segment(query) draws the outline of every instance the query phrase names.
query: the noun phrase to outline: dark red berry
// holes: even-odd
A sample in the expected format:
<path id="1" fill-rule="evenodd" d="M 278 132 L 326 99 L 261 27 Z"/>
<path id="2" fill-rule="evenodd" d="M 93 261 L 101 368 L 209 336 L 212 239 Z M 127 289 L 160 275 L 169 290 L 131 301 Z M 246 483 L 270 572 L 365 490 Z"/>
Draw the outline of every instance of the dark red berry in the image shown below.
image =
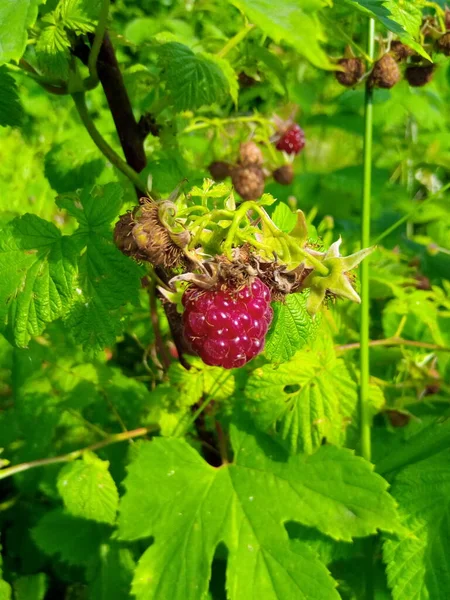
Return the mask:
<path id="1" fill-rule="evenodd" d="M 228 369 L 240 367 L 249 361 L 263 350 L 267 331 L 273 318 L 273 311 L 270 305 L 271 296 L 269 288 L 259 279 L 255 279 L 252 284 L 238 290 L 229 286 L 222 286 L 218 289 L 203 290 L 193 284 L 189 285 L 183 295 L 182 302 L 185 308 L 183 315 L 184 336 L 194 350 L 207 365 L 220 366 Z"/>
<path id="2" fill-rule="evenodd" d="M 304 148 L 305 144 L 305 135 L 303 131 L 298 124 L 293 124 L 282 134 L 276 145 L 276 147 L 278 150 L 286 152 L 288 154 L 297 154 Z"/>
<path id="3" fill-rule="evenodd" d="M 293 168 L 291 164 L 287 164 L 280 167 L 273 171 L 273 177 L 275 181 L 283 185 L 290 185 L 294 178 L 294 172 Z"/>

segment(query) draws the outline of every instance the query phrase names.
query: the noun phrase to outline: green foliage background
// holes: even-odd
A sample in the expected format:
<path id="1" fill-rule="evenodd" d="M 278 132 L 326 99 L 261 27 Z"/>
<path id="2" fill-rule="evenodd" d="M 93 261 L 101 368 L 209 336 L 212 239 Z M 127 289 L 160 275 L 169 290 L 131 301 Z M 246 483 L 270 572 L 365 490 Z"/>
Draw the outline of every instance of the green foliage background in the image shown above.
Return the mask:
<path id="1" fill-rule="evenodd" d="M 416 89 L 403 80 L 390 90 L 374 90 L 372 235 L 379 248 L 370 258 L 371 362 L 372 464 L 360 457 L 359 368 L 359 306 L 337 301 L 312 322 L 305 310 L 305 296 L 293 295 L 275 307 L 275 320 L 263 354 L 243 368 L 227 372 L 190 357 L 191 369 L 186 371 L 177 360 L 160 300 L 155 309 L 164 346 L 173 359 L 165 370 L 149 312 L 149 290 L 141 282 L 146 270 L 120 253 L 112 242 L 112 228 L 119 215 L 136 204 L 134 184 L 99 151 L 81 122 L 70 94 L 52 94 L 56 86 L 79 94 L 80 79 L 92 75 L 78 57 L 79 43 L 92 38 L 103 5 L 102 0 L 0 0 L 0 589 L 0 600 L 222 600 L 367 599 L 446 600 L 450 583 L 449 535 L 450 257 L 449 173 L 450 169 L 450 63 L 419 33 L 423 16 L 436 15 L 442 28 L 444 4 L 403 0 L 287 0 L 277 3 L 255 0 L 213 3 L 146 0 L 110 3 L 108 28 L 136 119 L 151 113 L 158 126 L 145 137 L 147 165 L 139 177 L 155 196 L 166 198 L 178 185 L 187 202 L 203 193 L 214 203 L 226 194 L 202 187 L 211 160 L 235 161 L 240 143 L 254 133 L 272 170 L 284 162 L 268 141 L 269 121 L 274 113 L 286 118 L 294 105 L 307 140 L 305 151 L 294 161 L 295 180 L 287 187 L 268 179 L 266 190 L 277 200 L 268 209 L 280 229 L 289 232 L 295 224 L 289 209 L 301 208 L 324 248 L 341 236 L 345 255 L 360 249 L 364 85 L 348 90 L 338 85 L 332 70 L 350 40 L 356 53 L 364 46 L 368 17 L 376 18 L 379 56 L 394 35 L 436 64 L 432 83 Z M 104 140 L 121 156 L 120 141 L 101 86 L 89 86 L 87 108 Z"/>

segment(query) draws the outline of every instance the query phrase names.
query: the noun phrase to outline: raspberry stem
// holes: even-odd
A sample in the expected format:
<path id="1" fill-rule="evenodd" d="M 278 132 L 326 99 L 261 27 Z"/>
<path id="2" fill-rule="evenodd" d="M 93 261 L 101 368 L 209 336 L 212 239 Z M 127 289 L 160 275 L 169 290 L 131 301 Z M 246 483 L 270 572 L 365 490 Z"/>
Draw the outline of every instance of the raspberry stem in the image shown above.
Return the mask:
<path id="1" fill-rule="evenodd" d="M 289 246 L 294 247 L 287 236 L 277 227 L 263 208 L 253 201 L 246 201 L 240 205 L 234 216 L 232 223 L 229 229 L 222 249 L 228 258 L 232 259 L 232 253 L 233 243 L 238 233 L 239 226 L 249 210 L 254 210 L 264 222 L 274 237 L 278 238 L 281 243 L 285 248 L 285 252 L 289 253 Z M 305 250 L 295 245 L 295 251 L 303 256 L 320 274 L 325 276 L 329 273 L 329 269 L 320 261 Z M 269 254 L 271 249 L 263 245 L 262 246 Z"/>

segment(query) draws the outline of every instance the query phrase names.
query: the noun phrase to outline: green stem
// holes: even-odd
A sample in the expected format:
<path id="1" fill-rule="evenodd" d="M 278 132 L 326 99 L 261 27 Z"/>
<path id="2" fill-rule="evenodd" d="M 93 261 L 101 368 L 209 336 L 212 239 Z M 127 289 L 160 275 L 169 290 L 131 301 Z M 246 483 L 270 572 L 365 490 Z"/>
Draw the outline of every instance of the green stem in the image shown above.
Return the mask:
<path id="1" fill-rule="evenodd" d="M 232 222 L 227 234 L 223 247 L 224 254 L 230 257 L 232 249 L 233 243 L 238 233 L 239 226 L 249 210 L 254 210 L 270 230 L 274 237 L 278 237 L 283 243 L 285 234 L 280 231 L 263 208 L 258 205 L 255 201 L 246 201 L 241 204 L 235 214 Z M 321 262 L 305 250 L 296 246 L 296 251 L 300 254 L 321 274 L 326 276 L 329 272 L 328 268 Z M 286 242 L 286 248 L 288 251 L 288 245 Z"/>
<path id="2" fill-rule="evenodd" d="M 416 204 L 411 210 L 392 225 L 381 234 L 371 245 L 377 245 L 382 240 L 389 235 L 395 230 L 409 219 L 415 213 L 421 208 L 431 201 L 436 199 L 438 197 L 444 192 L 450 188 L 450 183 L 448 183 L 439 190 L 433 194 L 429 196 L 421 202 Z"/>
<path id="3" fill-rule="evenodd" d="M 98 21 L 92 46 L 88 60 L 88 67 L 90 75 L 84 80 L 85 89 L 91 89 L 97 85 L 99 80 L 97 70 L 97 62 L 101 46 L 106 29 L 110 5 L 110 0 L 102 0 Z"/>
<path id="4" fill-rule="evenodd" d="M 248 34 L 255 26 L 252 24 L 246 24 L 244 28 L 240 31 L 226 43 L 224 47 L 218 52 L 217 52 L 216 56 L 222 58 L 225 56 L 245 38 Z"/>
<path id="5" fill-rule="evenodd" d="M 369 263 L 367 259 L 361 263 L 360 272 L 361 294 L 360 329 L 360 436 L 361 453 L 363 457 L 370 461 L 371 457 L 371 420 L 369 398 L 369 383 L 370 373 L 369 350 L 370 307 L 369 284 Z M 364 141 L 364 164 L 361 225 L 361 248 L 370 247 L 371 192 L 373 121 L 373 97 L 372 88 L 367 82 L 365 96 Z M 374 56 L 375 26 L 375 19 L 370 19 L 368 25 L 368 34 L 367 49 L 369 57 L 372 61 Z"/>
<path id="6" fill-rule="evenodd" d="M 85 94 L 82 92 L 78 92 L 71 95 L 74 101 L 80 118 L 93 141 L 106 158 L 124 174 L 142 193 L 146 194 L 145 186 L 142 182 L 137 172 L 128 165 L 113 149 L 100 134 L 90 116 L 85 101 Z"/>
<path id="7" fill-rule="evenodd" d="M 79 458 L 87 451 L 95 451 L 113 444 L 143 436 L 153 432 L 154 428 L 140 428 L 133 430 L 112 435 L 101 441 L 81 449 L 62 455 L 23 463 L 6 468 L 0 470 L 0 480 L 31 469 L 52 464 L 71 462 Z"/>
<path id="8" fill-rule="evenodd" d="M 66 83 L 62 80 L 56 80 L 39 74 L 28 62 L 23 59 L 20 59 L 19 64 L 20 68 L 10 64 L 5 65 L 12 70 L 26 75 L 35 81 L 44 89 L 50 93 L 58 95 L 65 95 L 69 94 Z"/>
<path id="9" fill-rule="evenodd" d="M 443 346 L 436 344 L 405 339 L 395 336 L 385 339 L 369 341 L 369 347 L 377 347 L 400 346 L 413 347 L 443 352 L 450 352 L 450 347 Z M 361 342 L 355 342 L 334 347 L 336 351 L 341 352 L 349 351 L 361 348 Z"/>

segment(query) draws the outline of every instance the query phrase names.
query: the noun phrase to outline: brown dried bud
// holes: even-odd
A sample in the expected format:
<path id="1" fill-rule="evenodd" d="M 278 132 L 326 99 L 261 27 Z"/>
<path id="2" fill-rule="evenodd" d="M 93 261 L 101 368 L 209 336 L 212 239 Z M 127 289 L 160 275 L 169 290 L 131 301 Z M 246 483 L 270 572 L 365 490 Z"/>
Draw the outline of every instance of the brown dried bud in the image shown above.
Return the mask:
<path id="1" fill-rule="evenodd" d="M 114 240 L 116 245 L 124 254 L 133 258 L 138 261 L 147 261 L 156 266 L 171 268 L 182 264 L 185 258 L 183 250 L 189 243 L 190 235 L 188 231 L 184 230 L 177 232 L 172 231 L 162 223 L 159 214 L 159 205 L 145 198 L 144 204 L 121 216 L 115 226 L 114 233 Z"/>
<path id="2" fill-rule="evenodd" d="M 409 84 L 414 87 L 420 87 L 425 85 L 433 79 L 434 67 L 433 65 L 426 65 L 424 66 L 408 66 L 405 72 L 405 77 Z"/>
<path id="3" fill-rule="evenodd" d="M 273 176 L 274 180 L 282 185 L 290 185 L 294 178 L 294 172 L 293 168 L 291 164 L 287 164 L 282 166 L 278 168 L 273 172 Z"/>
<path id="4" fill-rule="evenodd" d="M 385 413 L 393 427 L 398 428 L 405 427 L 410 422 L 411 416 L 407 413 L 394 409 L 385 409 Z"/>
<path id="5" fill-rule="evenodd" d="M 264 192 L 264 175 L 262 170 L 256 166 L 237 166 L 232 171 L 232 181 L 236 190 L 244 200 L 255 200 L 261 197 Z"/>
<path id="6" fill-rule="evenodd" d="M 396 61 L 400 62 L 405 59 L 414 54 L 414 50 L 413 50 L 408 46 L 404 44 L 398 40 L 394 40 L 391 44 L 390 52 Z"/>
<path id="7" fill-rule="evenodd" d="M 246 73 L 242 71 L 242 72 L 239 73 L 238 78 L 238 82 L 241 88 L 246 89 L 244 88 L 249 88 L 253 86 L 257 83 L 257 80 L 250 76 Z"/>
<path id="8" fill-rule="evenodd" d="M 239 163 L 243 166 L 262 166 L 264 161 L 263 156 L 261 150 L 256 143 L 250 141 L 241 144 L 239 150 Z"/>
<path id="9" fill-rule="evenodd" d="M 365 64 L 360 58 L 342 58 L 337 62 L 345 71 L 336 71 L 335 75 L 338 82 L 342 85 L 348 87 L 352 87 L 356 85 L 364 74 L 366 69 Z"/>
<path id="10" fill-rule="evenodd" d="M 449 31 L 450 29 L 450 11 L 449 7 L 446 7 L 445 10 L 445 14 L 444 18 L 446 30 Z"/>
<path id="11" fill-rule="evenodd" d="M 136 225 L 133 227 L 132 234 L 137 245 L 141 253 L 145 255 L 147 261 L 156 266 L 171 268 L 178 266 L 183 262 L 184 254 L 182 247 L 185 247 L 189 241 L 189 232 L 172 233 L 162 222 L 159 215 L 159 205 L 152 201 L 146 201 L 138 210 L 135 215 Z"/>
<path id="12" fill-rule="evenodd" d="M 217 182 L 222 181 L 231 174 L 231 166 L 229 163 L 222 161 L 215 161 L 210 164 L 208 168 L 211 175 L 213 179 Z"/>
<path id="13" fill-rule="evenodd" d="M 132 235 L 133 228 L 136 223 L 131 212 L 127 212 L 119 217 L 119 219 L 115 225 L 114 232 L 114 241 L 118 249 L 123 253 L 128 256 L 136 257 L 139 253 L 139 249 Z"/>
<path id="14" fill-rule="evenodd" d="M 401 76 L 400 70 L 396 61 L 390 54 L 385 54 L 382 58 L 375 63 L 370 76 L 370 82 L 371 86 L 380 88 L 389 89 L 393 87 L 400 80 Z"/>
<path id="15" fill-rule="evenodd" d="M 437 42 L 437 50 L 447 56 L 450 56 L 450 32 L 448 32 L 443 35 L 440 38 Z"/>

